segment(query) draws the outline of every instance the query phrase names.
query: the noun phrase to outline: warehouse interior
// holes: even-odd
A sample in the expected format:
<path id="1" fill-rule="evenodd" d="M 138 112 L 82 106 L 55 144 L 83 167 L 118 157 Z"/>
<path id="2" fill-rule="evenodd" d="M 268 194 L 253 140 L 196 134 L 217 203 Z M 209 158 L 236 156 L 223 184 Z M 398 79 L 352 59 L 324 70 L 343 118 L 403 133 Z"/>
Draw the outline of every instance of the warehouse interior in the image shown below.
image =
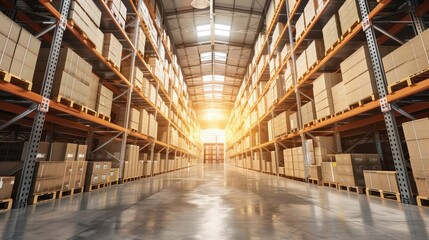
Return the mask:
<path id="1" fill-rule="evenodd" d="M 0 239 L 46 238 L 83 239 L 312 239 L 319 238 L 428 239 L 429 233 L 429 117 L 429 0 L 82 0 L 0 0 Z"/>

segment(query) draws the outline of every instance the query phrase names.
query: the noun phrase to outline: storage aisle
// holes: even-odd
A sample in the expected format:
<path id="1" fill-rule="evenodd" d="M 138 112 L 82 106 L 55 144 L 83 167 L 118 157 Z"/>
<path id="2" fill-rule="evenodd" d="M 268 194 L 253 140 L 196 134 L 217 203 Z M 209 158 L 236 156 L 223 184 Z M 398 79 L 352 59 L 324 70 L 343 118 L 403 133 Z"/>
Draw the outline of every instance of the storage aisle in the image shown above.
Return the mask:
<path id="1" fill-rule="evenodd" d="M 42 204 L 29 206 L 23 210 L 14 210 L 0 214 L 0 239 L 205 239 L 322 239 L 429 239 L 429 210 L 425 208 L 355 194 L 326 187 L 321 187 L 220 164 L 206 164 L 175 172 L 91 192 Z"/>

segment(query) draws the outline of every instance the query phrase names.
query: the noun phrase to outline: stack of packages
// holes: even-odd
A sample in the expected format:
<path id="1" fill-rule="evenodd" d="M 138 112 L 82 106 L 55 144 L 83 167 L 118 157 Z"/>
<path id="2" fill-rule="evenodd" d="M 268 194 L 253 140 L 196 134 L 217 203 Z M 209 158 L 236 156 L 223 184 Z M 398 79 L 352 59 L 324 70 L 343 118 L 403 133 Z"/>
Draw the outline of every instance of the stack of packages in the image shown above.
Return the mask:
<path id="1" fill-rule="evenodd" d="M 104 0 L 112 13 L 113 16 L 117 22 L 119 26 L 123 29 L 125 29 L 126 18 L 127 13 L 127 9 L 123 2 L 120 0 Z"/>
<path id="2" fill-rule="evenodd" d="M 417 187 L 418 195 L 422 197 L 429 197 L 429 173 L 428 169 L 429 163 L 429 132 L 427 131 L 429 126 L 429 118 L 425 118 L 407 122 L 402 124 L 408 151 L 409 153 L 412 170 Z"/>
<path id="3" fill-rule="evenodd" d="M 349 107 L 345 94 L 345 89 L 344 82 L 342 81 L 340 82 L 331 88 L 332 98 L 334 113 L 337 114 L 342 112 L 346 110 L 348 110 L 348 105 Z"/>
<path id="4" fill-rule="evenodd" d="M 140 111 L 134 108 L 130 108 L 130 110 L 128 128 L 137 132 L 139 131 L 140 119 Z M 125 126 L 125 118 L 126 108 L 127 107 L 123 106 L 119 108 L 119 112 L 117 115 L 117 119 L 116 123 L 120 126 Z"/>
<path id="5" fill-rule="evenodd" d="M 86 168 L 87 168 L 86 156 L 87 152 L 87 145 L 79 145 L 71 143 L 55 142 L 51 144 L 50 151 L 50 161 L 65 161 L 65 171 L 61 191 L 68 191 L 72 190 L 81 189 L 84 187 Z"/>
<path id="6" fill-rule="evenodd" d="M 24 80 L 32 82 L 34 73 L 41 42 L 26 30 L 22 28 L 2 13 L 0 11 L 0 21 L 2 24 L 0 28 L 0 69 L 10 73 L 15 76 Z"/>
<path id="7" fill-rule="evenodd" d="M 340 82 L 341 82 L 341 74 L 335 73 L 322 73 L 313 83 L 313 91 L 314 95 L 315 107 L 317 119 L 320 119 L 324 117 L 334 115 L 335 113 L 332 94 L 332 87 Z"/>
<path id="8" fill-rule="evenodd" d="M 294 85 L 293 78 L 293 72 L 294 72 L 292 68 L 293 66 L 291 61 L 287 61 L 286 66 L 285 64 L 286 68 L 284 73 L 285 79 L 285 89 L 288 90 Z"/>
<path id="9" fill-rule="evenodd" d="M 85 187 L 85 191 L 90 191 L 92 190 L 92 186 L 95 186 L 100 184 L 104 184 L 108 183 L 111 169 L 111 164 L 113 163 L 106 161 L 101 162 L 97 162 L 93 161 L 95 162 L 88 162 L 86 176 Z"/>
<path id="10" fill-rule="evenodd" d="M 322 31 L 325 49 L 327 50 L 334 46 L 334 44 L 338 42 L 341 35 L 341 29 L 338 14 L 335 13 L 323 27 Z"/>
<path id="11" fill-rule="evenodd" d="M 139 129 L 138 130 L 139 132 L 147 136 L 149 132 L 149 114 L 144 108 L 140 109 Z"/>
<path id="12" fill-rule="evenodd" d="M 110 171 L 110 173 L 108 177 L 108 182 L 111 183 L 118 183 L 119 179 L 119 168 L 111 168 Z"/>
<path id="13" fill-rule="evenodd" d="M 91 109 L 95 109 L 96 102 L 94 101 L 96 94 L 95 90 L 90 92 L 90 89 L 97 89 L 99 83 L 99 79 L 94 77 L 92 73 L 92 66 L 69 48 L 62 48 L 60 54 L 54 79 L 51 95 L 54 99 L 58 101 L 64 98 L 87 107 Z M 36 69 L 34 81 L 35 92 L 40 92 L 44 77 L 49 54 L 49 49 L 41 49 L 36 66 Z"/>
<path id="14" fill-rule="evenodd" d="M 387 82 L 390 85 L 397 83 L 399 81 L 403 80 L 412 75 L 417 74 L 423 71 L 429 67 L 429 30 L 427 30 L 422 33 L 407 42 L 389 54 L 383 57 L 383 64 L 386 72 Z"/>
<path id="15" fill-rule="evenodd" d="M 325 137 L 319 136 L 312 139 L 307 140 L 307 151 L 308 155 L 307 156 L 310 164 L 309 167 L 309 172 L 310 178 L 320 180 L 324 180 L 323 171 L 323 166 L 325 163 L 325 172 L 330 173 L 328 172 L 332 167 L 330 162 L 330 155 L 335 153 L 336 149 L 335 140 L 333 137 Z"/>
<path id="16" fill-rule="evenodd" d="M 13 187 L 14 189 L 15 177 L 13 176 L 0 176 L 0 181 L 2 184 L 0 188 L 0 201 L 3 200 L 10 199 L 12 195 Z M 8 208 L 11 208 L 11 206 L 8 206 Z"/>
<path id="17" fill-rule="evenodd" d="M 276 117 L 275 118 L 268 121 L 268 130 L 269 138 L 270 140 L 274 139 L 274 138 L 285 134 L 290 132 L 291 128 L 290 123 L 290 116 L 297 112 L 291 111 L 285 111 L 280 114 Z"/>
<path id="18" fill-rule="evenodd" d="M 355 187 L 358 186 L 365 187 L 365 182 L 363 174 L 363 170 L 381 170 L 381 163 L 378 154 L 362 154 L 354 153 L 352 154 L 336 154 L 335 156 L 337 167 L 336 165 L 336 170 L 338 178 L 338 183 L 343 186 Z"/>
<path id="19" fill-rule="evenodd" d="M 306 72 L 308 68 L 308 66 L 306 50 L 305 49 L 297 59 L 296 61 L 297 75 L 297 80 L 299 80 L 303 77 Z"/>
<path id="20" fill-rule="evenodd" d="M 144 75 L 142 70 L 137 66 L 135 66 L 134 69 L 133 78 L 134 76 L 134 86 L 139 90 L 144 93 L 143 89 Z M 131 70 L 130 61 L 123 61 L 121 67 L 121 74 L 125 77 L 130 81 L 130 84 L 132 82 L 131 75 Z"/>
<path id="21" fill-rule="evenodd" d="M 153 162 L 153 174 L 159 174 L 161 171 L 161 154 L 159 153 L 154 153 Z"/>
<path id="22" fill-rule="evenodd" d="M 308 69 L 318 63 L 318 61 L 322 59 L 325 55 L 325 50 L 324 45 L 322 40 L 314 40 L 307 48 L 305 51 L 307 62 Z"/>
<path id="23" fill-rule="evenodd" d="M 138 54 L 140 54 L 143 58 L 145 51 L 146 36 L 145 34 L 141 27 L 139 27 L 138 30 L 137 35 L 138 33 L 138 42 L 136 47 L 135 45 Z M 127 27 L 126 32 L 127 30 L 127 34 L 130 39 L 133 39 L 134 31 L 134 24 L 131 24 L 131 26 Z"/>
<path id="24" fill-rule="evenodd" d="M 103 32 L 99 29 L 101 20 L 101 12 L 93 1 L 87 0 L 73 0 L 71 3 L 68 19 L 72 20 L 76 26 L 80 28 L 81 30 L 94 45 L 96 50 L 100 53 L 102 53 L 103 41 Z M 56 7 L 60 7 L 60 2 L 53 2 Z"/>
<path id="25" fill-rule="evenodd" d="M 115 68 L 120 69 L 122 57 L 122 51 L 123 47 L 122 45 L 116 37 L 111 33 L 105 33 L 104 35 L 104 39 L 102 55 L 109 61 L 112 63 Z"/>
<path id="26" fill-rule="evenodd" d="M 367 46 L 362 46 L 355 52 L 346 59 L 340 64 L 345 90 L 346 98 L 347 105 L 349 106 L 354 104 L 361 100 L 365 99 L 369 97 L 378 98 L 378 92 L 376 86 L 374 73 L 372 67 L 369 51 Z"/>
<path id="27" fill-rule="evenodd" d="M 262 170 L 261 169 L 260 165 L 261 159 L 261 157 L 260 152 L 255 152 L 254 155 L 252 165 L 253 170 L 258 171 Z"/>
<path id="28" fill-rule="evenodd" d="M 112 107 L 113 96 L 113 92 L 102 84 L 98 84 L 98 92 L 96 102 L 95 112 L 96 110 L 99 116 L 108 117 L 104 120 L 110 120 L 111 113 Z"/>
<path id="29" fill-rule="evenodd" d="M 272 82 L 270 87 L 267 93 L 267 107 L 268 109 L 281 98 L 283 97 L 285 93 L 284 84 L 284 79 L 279 76 Z"/>
<path id="30" fill-rule="evenodd" d="M 284 166 L 284 172 L 285 176 L 290 177 L 294 177 L 294 169 L 293 158 L 292 149 L 290 148 L 283 150 Z"/>
<path id="31" fill-rule="evenodd" d="M 272 173 L 276 174 L 281 173 L 279 174 L 284 174 L 284 172 L 280 172 L 279 168 L 282 167 L 283 169 L 285 165 L 284 161 L 284 157 L 281 151 L 271 151 L 271 159 L 272 169 Z"/>
<path id="32" fill-rule="evenodd" d="M 293 148 L 289 148 L 284 150 L 283 152 L 284 164 L 285 172 L 285 176 L 298 178 L 303 179 L 305 178 L 304 161 L 304 155 L 302 149 L 302 147 L 297 147 Z"/>
<path id="33" fill-rule="evenodd" d="M 380 190 L 384 192 L 395 193 L 399 193 L 399 191 L 396 171 L 378 171 L 364 170 L 364 176 L 365 184 L 366 188 L 377 190 Z"/>
<path id="34" fill-rule="evenodd" d="M 316 116 L 314 105 L 314 102 L 312 101 L 309 102 L 301 106 L 302 122 L 303 125 L 310 123 L 314 120 L 315 120 Z"/>
<path id="35" fill-rule="evenodd" d="M 150 156 L 146 153 L 139 153 L 139 162 L 142 161 L 143 161 L 143 165 L 142 174 L 143 177 L 146 177 L 151 175 L 151 163 L 149 157 Z"/>
<path id="36" fill-rule="evenodd" d="M 359 7 L 356 0 L 346 0 L 343 4 L 338 11 L 339 19 L 341 27 L 341 33 L 344 34 L 359 20 Z"/>

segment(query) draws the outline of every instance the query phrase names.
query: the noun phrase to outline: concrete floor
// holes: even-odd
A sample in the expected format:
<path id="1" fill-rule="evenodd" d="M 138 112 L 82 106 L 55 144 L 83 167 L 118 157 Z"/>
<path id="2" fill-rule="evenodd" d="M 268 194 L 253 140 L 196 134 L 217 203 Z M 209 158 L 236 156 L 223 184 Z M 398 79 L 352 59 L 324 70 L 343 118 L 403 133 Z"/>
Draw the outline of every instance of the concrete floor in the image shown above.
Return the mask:
<path id="1" fill-rule="evenodd" d="M 237 239 L 370 239 L 429 239 L 429 208 L 398 204 L 394 201 L 376 198 L 298 182 L 219 164 L 219 165 L 202 165 L 171 173 L 107 188 L 34 206 L 30 206 L 23 210 L 15 210 L 0 214 L 0 239 L 6 239 L 176 239 L 202 239 L 206 240 Z"/>

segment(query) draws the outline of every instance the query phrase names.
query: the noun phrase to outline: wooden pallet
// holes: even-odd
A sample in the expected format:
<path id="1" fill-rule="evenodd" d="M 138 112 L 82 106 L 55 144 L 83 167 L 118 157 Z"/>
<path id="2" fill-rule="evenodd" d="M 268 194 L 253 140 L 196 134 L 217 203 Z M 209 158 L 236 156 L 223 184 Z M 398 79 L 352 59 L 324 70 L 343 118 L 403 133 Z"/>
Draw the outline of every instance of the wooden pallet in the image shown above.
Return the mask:
<path id="1" fill-rule="evenodd" d="M 109 182 L 109 184 L 110 186 L 115 185 L 116 185 L 120 182 L 117 180 L 115 181 Z"/>
<path id="2" fill-rule="evenodd" d="M 109 184 L 107 183 L 102 183 L 100 184 L 95 184 L 88 187 L 85 187 L 85 190 L 83 191 L 87 192 L 91 192 L 93 190 L 104 188 L 109 186 Z"/>
<path id="3" fill-rule="evenodd" d="M 416 201 L 417 199 L 417 205 L 421 207 L 424 206 L 426 207 L 429 206 L 429 197 L 421 196 L 417 196 Z"/>
<path id="4" fill-rule="evenodd" d="M 304 75 L 304 76 L 308 74 L 309 74 L 309 72 L 313 70 L 319 63 L 321 61 L 317 60 L 314 64 L 309 67 L 308 68 Z"/>
<path id="5" fill-rule="evenodd" d="M 316 120 L 318 124 L 319 123 L 325 121 L 335 116 L 336 115 L 330 115 L 326 116 Z"/>
<path id="6" fill-rule="evenodd" d="M 98 112 L 97 113 L 97 117 L 103 120 L 110 122 L 111 121 L 111 117 Z"/>
<path id="7" fill-rule="evenodd" d="M 79 34 L 80 33 L 84 40 L 92 46 L 90 47 L 96 48 L 96 46 L 95 44 L 81 28 L 76 24 L 74 20 L 70 19 L 69 22 L 70 25 L 72 29 L 76 30 Z"/>
<path id="8" fill-rule="evenodd" d="M 307 123 L 303 125 L 304 127 L 305 128 L 315 125 L 317 122 L 318 121 L 314 120 L 312 121 Z"/>
<path id="9" fill-rule="evenodd" d="M 308 178 L 308 182 L 311 184 L 318 185 L 322 185 L 322 183 L 320 179 L 310 178 Z"/>
<path id="10" fill-rule="evenodd" d="M 114 61 L 112 61 L 114 60 L 109 57 L 106 58 L 106 59 L 112 67 L 118 70 L 119 72 L 120 68 Z"/>
<path id="11" fill-rule="evenodd" d="M 365 187 L 357 186 L 348 186 L 339 184 L 338 187 L 338 189 L 347 191 L 349 192 L 353 192 L 359 194 L 363 194 L 364 192 Z"/>
<path id="12" fill-rule="evenodd" d="M 341 40 L 339 37 L 330 48 L 326 49 L 325 54 L 325 56 L 329 54 L 331 51 L 335 49 L 337 45 L 341 42 Z"/>
<path id="13" fill-rule="evenodd" d="M 55 200 L 57 197 L 57 192 L 47 192 L 49 193 L 44 193 L 32 196 L 29 199 L 29 204 L 35 205 L 33 204 L 35 204 L 44 202 L 52 200 Z"/>
<path id="14" fill-rule="evenodd" d="M 396 91 L 404 88 L 410 86 L 414 85 L 416 83 L 426 79 L 429 78 L 429 68 L 427 68 L 427 69 L 398 81 L 395 83 L 389 84 L 388 87 L 388 93 L 390 94 Z"/>
<path id="15" fill-rule="evenodd" d="M 82 112 L 84 111 L 84 106 L 80 104 L 75 102 L 75 101 L 69 99 L 69 98 L 60 95 L 56 97 L 53 99 L 57 102 L 79 111 Z"/>
<path id="16" fill-rule="evenodd" d="M 390 192 L 377 189 L 367 188 L 366 189 L 366 195 L 371 196 L 375 196 L 379 197 L 383 199 L 386 199 L 395 200 L 400 203 L 401 201 L 400 193 Z"/>
<path id="17" fill-rule="evenodd" d="M 13 202 L 13 199 L 9 198 L 10 199 L 1 199 L 0 202 L 0 212 L 5 211 L 11 210 Z"/>
<path id="18" fill-rule="evenodd" d="M 370 102 L 375 101 L 375 95 L 371 95 L 371 96 L 366 97 L 354 103 L 349 105 L 348 109 L 351 110 L 355 108 L 360 107 Z"/>
<path id="19" fill-rule="evenodd" d="M 339 184 L 335 182 L 323 182 L 322 185 L 325 186 L 333 188 L 338 189 L 338 186 Z"/>
<path id="20" fill-rule="evenodd" d="M 31 91 L 33 82 L 25 80 L 6 71 L 2 70 L 0 70 L 0 80 L 2 80 L 10 83 L 20 87 L 29 91 Z"/>
<path id="21" fill-rule="evenodd" d="M 83 106 L 83 112 L 84 112 L 89 115 L 93 116 L 97 116 L 97 112 L 96 111 L 85 106 Z"/>
<path id="22" fill-rule="evenodd" d="M 345 39 L 345 36 L 346 38 L 348 34 L 349 35 L 357 25 L 361 22 L 360 19 L 357 19 L 347 30 L 341 37 L 341 41 Z"/>
<path id="23" fill-rule="evenodd" d="M 335 116 L 337 116 L 343 114 L 344 114 L 344 113 L 349 111 L 348 107 L 347 109 L 345 109 L 336 113 L 335 112 Z"/>
<path id="24" fill-rule="evenodd" d="M 65 191 L 59 191 L 57 196 L 59 197 L 57 198 L 61 198 L 63 197 L 75 195 L 83 193 L 83 188 L 75 188 L 77 189 L 72 189 Z"/>

